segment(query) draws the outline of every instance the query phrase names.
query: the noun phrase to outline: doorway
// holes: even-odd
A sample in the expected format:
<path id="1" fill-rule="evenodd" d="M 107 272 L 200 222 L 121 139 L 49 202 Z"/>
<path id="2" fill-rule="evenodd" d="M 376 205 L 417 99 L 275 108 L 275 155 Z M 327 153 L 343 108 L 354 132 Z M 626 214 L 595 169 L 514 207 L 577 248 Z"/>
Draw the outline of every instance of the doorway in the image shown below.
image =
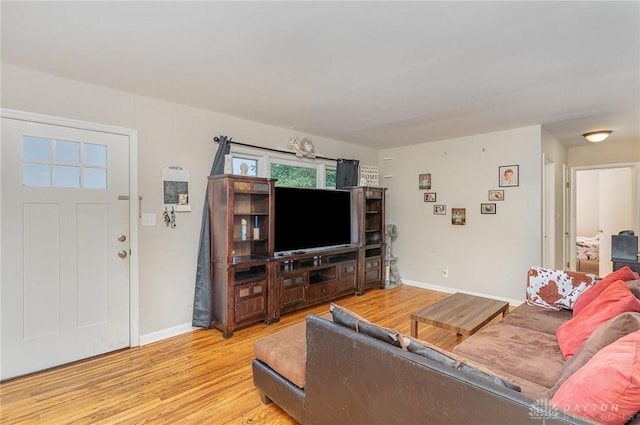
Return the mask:
<path id="1" fill-rule="evenodd" d="M 571 252 L 571 269 L 592 273 L 603 277 L 612 271 L 611 254 L 611 236 L 617 234 L 623 230 L 638 229 L 637 206 L 637 164 L 621 164 L 616 166 L 585 167 L 575 168 L 572 174 L 573 187 L 572 200 L 574 214 L 571 228 L 572 234 L 571 240 L 574 244 L 574 248 Z"/>
<path id="2" fill-rule="evenodd" d="M 2 318 L 2 380 L 11 378 L 138 344 L 137 308 L 137 260 L 132 260 L 131 253 L 137 251 L 137 216 L 133 213 L 138 202 L 130 202 L 131 195 L 137 193 L 134 174 L 125 171 L 135 167 L 132 160 L 136 142 L 136 131 L 2 109 L 2 180 L 1 260 Z"/>

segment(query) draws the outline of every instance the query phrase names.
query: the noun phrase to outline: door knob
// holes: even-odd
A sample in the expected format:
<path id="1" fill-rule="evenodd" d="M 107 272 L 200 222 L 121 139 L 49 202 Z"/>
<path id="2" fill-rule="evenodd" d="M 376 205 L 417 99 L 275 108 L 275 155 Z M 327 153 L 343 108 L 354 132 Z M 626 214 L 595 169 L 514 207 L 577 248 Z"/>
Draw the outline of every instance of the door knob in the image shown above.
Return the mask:
<path id="1" fill-rule="evenodd" d="M 127 239 L 126 235 L 122 234 L 120 235 L 119 235 L 117 239 L 121 242 L 125 242 Z"/>
<path id="2" fill-rule="evenodd" d="M 127 251 L 125 250 L 121 250 L 119 251 L 118 252 L 118 256 L 123 259 L 127 257 Z"/>

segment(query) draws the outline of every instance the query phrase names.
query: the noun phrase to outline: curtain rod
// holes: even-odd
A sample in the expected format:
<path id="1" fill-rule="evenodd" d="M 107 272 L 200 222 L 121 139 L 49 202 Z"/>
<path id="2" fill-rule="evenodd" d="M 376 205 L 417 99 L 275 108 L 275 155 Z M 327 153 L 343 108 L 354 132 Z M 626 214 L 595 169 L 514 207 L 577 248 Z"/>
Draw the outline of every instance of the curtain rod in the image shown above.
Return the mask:
<path id="1" fill-rule="evenodd" d="M 274 152 L 287 154 L 296 155 L 296 153 L 294 152 L 272 148 L 254 145 L 238 142 L 228 138 L 228 143 L 234 144 L 247 147 L 253 148 L 270 151 Z M 333 161 L 338 161 L 338 159 L 328 157 L 321 155 L 316 154 L 315 158 Z M 219 137 L 213 137 L 214 142 L 219 143 L 220 141 Z"/>

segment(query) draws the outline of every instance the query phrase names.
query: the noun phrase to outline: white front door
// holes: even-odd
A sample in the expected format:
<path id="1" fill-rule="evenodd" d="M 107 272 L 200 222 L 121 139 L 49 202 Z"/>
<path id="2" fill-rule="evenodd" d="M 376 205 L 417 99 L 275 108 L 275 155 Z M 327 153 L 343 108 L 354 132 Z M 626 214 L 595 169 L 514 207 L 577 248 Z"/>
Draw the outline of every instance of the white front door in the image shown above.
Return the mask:
<path id="1" fill-rule="evenodd" d="M 129 136 L 33 122 L 2 117 L 2 169 L 1 240 L 2 271 L 1 295 L 1 379 L 6 379 L 129 346 L 130 316 L 129 246 L 130 240 L 129 205 Z"/>

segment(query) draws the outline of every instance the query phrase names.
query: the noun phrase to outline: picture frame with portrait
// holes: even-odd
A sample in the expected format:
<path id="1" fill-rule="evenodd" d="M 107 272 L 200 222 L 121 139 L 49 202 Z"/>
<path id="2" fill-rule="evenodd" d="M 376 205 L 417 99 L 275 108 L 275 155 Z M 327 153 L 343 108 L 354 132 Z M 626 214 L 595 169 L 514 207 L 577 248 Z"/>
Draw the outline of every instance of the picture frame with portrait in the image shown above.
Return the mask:
<path id="1" fill-rule="evenodd" d="M 499 187 L 514 187 L 519 186 L 519 165 L 508 165 L 504 166 L 499 166 Z"/>
<path id="2" fill-rule="evenodd" d="M 425 173 L 423 174 L 419 174 L 419 190 L 427 190 L 431 189 L 431 174 L 429 173 Z"/>
<path id="3" fill-rule="evenodd" d="M 452 225 L 466 225 L 466 208 L 452 208 L 451 211 L 451 217 Z"/>
<path id="4" fill-rule="evenodd" d="M 436 202 L 436 193 L 432 192 L 428 192 L 424 194 L 424 202 Z"/>
<path id="5" fill-rule="evenodd" d="M 434 215 L 446 215 L 446 205 L 434 205 L 433 212 Z"/>

